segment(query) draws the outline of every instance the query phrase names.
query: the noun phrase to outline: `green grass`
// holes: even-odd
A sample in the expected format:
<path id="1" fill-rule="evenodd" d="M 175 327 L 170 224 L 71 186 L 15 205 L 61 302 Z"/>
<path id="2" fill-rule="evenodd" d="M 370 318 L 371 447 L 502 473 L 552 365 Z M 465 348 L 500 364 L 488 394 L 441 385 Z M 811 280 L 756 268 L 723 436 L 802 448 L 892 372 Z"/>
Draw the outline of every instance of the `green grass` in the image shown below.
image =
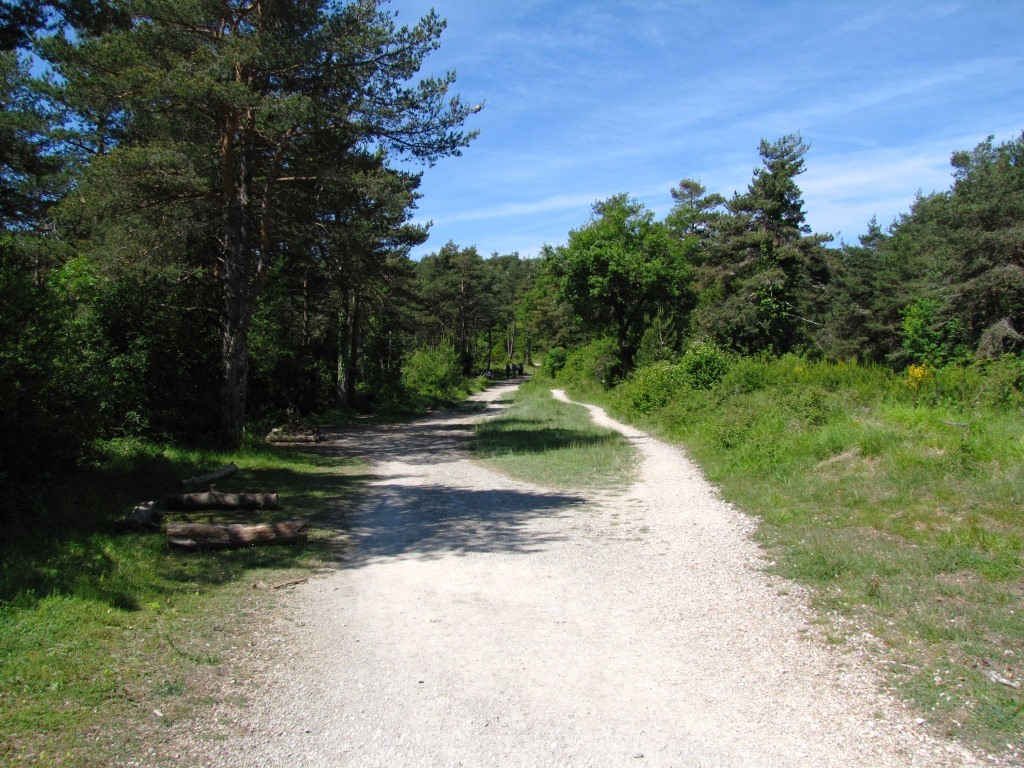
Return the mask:
<path id="1" fill-rule="evenodd" d="M 587 411 L 582 406 L 554 401 L 547 389 L 536 386 L 523 385 L 502 415 L 479 425 L 476 429 L 471 444 L 474 454 L 504 472 L 540 485 L 562 488 L 613 488 L 622 486 L 631 479 L 634 462 L 634 450 L 618 432 L 594 426 Z"/>
<path id="2" fill-rule="evenodd" d="M 334 543 L 327 531 L 365 477 L 361 464 L 292 450 L 258 447 L 238 453 L 192 452 L 118 441 L 102 447 L 97 461 L 73 477 L 61 478 L 24 497 L 27 508 L 6 524 L 0 569 L 0 765 L 112 765 L 141 754 L 170 735 L 175 724 L 213 703 L 219 666 L 249 640 L 246 634 L 279 593 L 265 588 L 287 580 L 324 561 Z M 134 533 L 117 525 L 138 502 L 176 492 L 176 481 L 233 461 L 241 467 L 237 475 L 217 482 L 219 491 L 272 490 L 279 492 L 284 510 L 258 513 L 261 520 L 298 516 L 311 518 L 314 530 L 307 544 L 194 554 L 168 552 L 162 533 Z M 173 520 L 233 519 L 217 512 L 173 515 Z"/>
<path id="3" fill-rule="evenodd" d="M 715 388 L 697 391 L 681 383 L 669 393 L 648 391 L 648 381 L 662 388 L 669 372 L 638 376 L 602 397 L 615 414 L 683 444 L 727 498 L 761 519 L 759 534 L 781 574 L 811 587 L 825 624 L 842 615 L 849 636 L 866 630 L 883 642 L 875 660 L 889 673 L 891 683 L 929 719 L 951 734 L 995 750 L 1020 744 L 1024 725 L 1024 691 L 995 683 L 986 674 L 993 671 L 1014 680 L 1024 680 L 1024 408 L 1020 391 L 1022 363 L 1010 360 L 992 367 L 933 371 L 923 386 L 914 389 L 905 378 L 879 367 L 810 362 L 791 357 L 770 361 L 739 360 Z"/>

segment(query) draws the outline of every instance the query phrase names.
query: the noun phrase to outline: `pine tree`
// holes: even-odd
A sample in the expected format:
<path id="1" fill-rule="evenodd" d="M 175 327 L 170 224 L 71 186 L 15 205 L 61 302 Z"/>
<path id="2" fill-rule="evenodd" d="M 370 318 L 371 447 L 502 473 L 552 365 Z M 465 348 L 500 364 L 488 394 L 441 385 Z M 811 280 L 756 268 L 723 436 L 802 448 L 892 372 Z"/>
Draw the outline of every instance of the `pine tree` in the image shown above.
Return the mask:
<path id="1" fill-rule="evenodd" d="M 474 110 L 449 94 L 455 73 L 410 84 L 426 56 L 437 47 L 445 23 L 431 12 L 412 27 L 398 27 L 376 0 L 359 0 L 342 5 L 312 0 L 190 0 L 128 0 L 121 8 L 132 24 L 96 35 L 51 38 L 44 48 L 63 80 L 52 96 L 77 116 L 75 143 L 88 153 L 86 175 L 69 213 L 93 240 L 105 239 L 101 249 L 123 261 L 140 257 L 175 264 L 181 274 L 200 273 L 219 287 L 221 328 L 221 410 L 224 435 L 236 443 L 244 428 L 250 324 L 276 259 L 302 252 L 296 233 L 320 223 L 333 204 L 323 193 L 337 177 L 350 176 L 353 159 L 375 150 L 428 162 L 457 153 L 473 138 L 460 127 Z"/>
<path id="2" fill-rule="evenodd" d="M 772 143 L 762 140 L 759 150 L 763 165 L 756 170 L 746 193 L 735 195 L 727 204 L 728 215 L 721 218 L 698 274 L 700 305 L 696 313 L 697 330 L 725 346 L 749 353 L 765 350 L 784 354 L 808 341 L 824 298 L 823 289 L 829 278 L 828 262 L 822 244 L 832 238 L 826 235 L 811 235 L 805 220 L 802 196 L 795 178 L 804 171 L 804 156 L 809 148 L 797 133 Z"/>

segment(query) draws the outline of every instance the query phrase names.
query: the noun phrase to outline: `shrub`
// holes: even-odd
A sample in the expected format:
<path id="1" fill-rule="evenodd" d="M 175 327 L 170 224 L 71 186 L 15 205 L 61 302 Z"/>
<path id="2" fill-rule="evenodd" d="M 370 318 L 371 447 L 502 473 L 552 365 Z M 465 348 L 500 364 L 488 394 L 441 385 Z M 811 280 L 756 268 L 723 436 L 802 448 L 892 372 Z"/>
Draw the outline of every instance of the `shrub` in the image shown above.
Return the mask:
<path id="1" fill-rule="evenodd" d="M 690 384 L 683 365 L 666 362 L 659 362 L 639 369 L 614 391 L 614 405 L 617 410 L 627 416 L 639 415 L 644 416 L 664 407 L 682 390 L 689 389 Z"/>
<path id="2" fill-rule="evenodd" d="M 548 378 L 555 379 L 564 367 L 568 356 L 567 350 L 563 347 L 554 347 L 548 351 L 544 358 L 542 368 L 542 374 Z"/>
<path id="3" fill-rule="evenodd" d="M 435 405 L 457 401 L 467 392 L 460 359 L 454 348 L 449 345 L 417 349 L 408 357 L 402 370 L 402 381 L 404 389 L 413 400 L 422 405 Z"/>
<path id="4" fill-rule="evenodd" d="M 82 455 L 96 431 L 96 399 L 87 356 L 82 349 L 82 340 L 77 334 L 72 305 L 60 291 L 46 284 L 39 284 L 19 260 L 10 241 L 0 240 L 0 425 L 0 490 L 6 481 L 20 482 L 43 475 L 56 468 L 72 464 Z M 4 505 L 0 502 L 0 519 L 4 514 Z"/>
<path id="5" fill-rule="evenodd" d="M 596 385 L 603 389 L 611 388 L 620 376 L 621 364 L 618 355 L 618 346 L 614 339 L 602 338 L 593 341 L 568 355 L 564 366 L 557 377 L 558 382 L 586 389 L 593 389 Z"/>
<path id="6" fill-rule="evenodd" d="M 716 386 L 730 369 L 730 360 L 728 354 L 713 343 L 699 341 L 690 343 L 680 362 L 680 366 L 685 373 L 687 380 L 694 389 L 708 390 Z"/>

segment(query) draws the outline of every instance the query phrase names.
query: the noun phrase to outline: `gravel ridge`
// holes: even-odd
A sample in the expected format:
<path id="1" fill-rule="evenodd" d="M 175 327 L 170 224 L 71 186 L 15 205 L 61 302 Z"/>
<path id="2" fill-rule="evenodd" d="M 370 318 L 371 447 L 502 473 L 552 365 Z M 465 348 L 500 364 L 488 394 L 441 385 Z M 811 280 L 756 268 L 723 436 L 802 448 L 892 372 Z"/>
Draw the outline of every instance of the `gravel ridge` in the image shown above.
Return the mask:
<path id="1" fill-rule="evenodd" d="M 856 649 L 844 653 L 823 644 L 800 588 L 764 573 L 764 555 L 750 538 L 755 522 L 723 501 L 681 450 L 609 418 L 601 409 L 588 405 L 595 420 L 626 435 L 640 456 L 635 484 L 613 494 L 555 491 L 508 478 L 468 458 L 464 443 L 474 421 L 497 414 L 508 387 L 494 387 L 474 398 L 484 406 L 479 413 L 443 412 L 412 424 L 376 426 L 332 434 L 330 449 L 357 453 L 372 461 L 375 481 L 350 526 L 351 545 L 340 563 L 283 596 L 278 616 L 254 649 L 247 705 L 224 703 L 181 744 L 182 765 L 225 766 L 748 766 L 923 767 L 979 764 L 966 748 L 932 737 L 906 708 L 882 691 L 880 680 Z"/>

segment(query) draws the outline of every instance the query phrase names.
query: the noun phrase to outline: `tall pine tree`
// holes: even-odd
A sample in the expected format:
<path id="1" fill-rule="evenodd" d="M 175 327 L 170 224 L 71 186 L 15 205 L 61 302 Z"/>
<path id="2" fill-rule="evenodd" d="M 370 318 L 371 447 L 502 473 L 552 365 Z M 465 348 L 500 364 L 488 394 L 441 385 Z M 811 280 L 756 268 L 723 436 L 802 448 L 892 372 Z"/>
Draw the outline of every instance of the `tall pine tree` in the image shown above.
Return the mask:
<path id="1" fill-rule="evenodd" d="M 318 0 L 127 0 L 120 8 L 131 24 L 96 35 L 50 38 L 44 49 L 63 79 L 52 95 L 75 115 L 76 143 L 92 154 L 74 206 L 76 219 L 93 239 L 107 239 L 102 250 L 123 260 L 162 259 L 216 284 L 220 298 L 221 417 L 225 438 L 237 443 L 245 421 L 250 322 L 276 259 L 300 252 L 293 235 L 304 225 L 314 226 L 333 203 L 323 194 L 335 176 L 351 174 L 351 159 L 374 150 L 427 162 L 458 153 L 473 136 L 461 128 L 473 109 L 449 93 L 455 74 L 412 82 L 427 55 L 437 47 L 445 23 L 431 12 L 412 27 L 399 27 L 376 0 L 335 3 Z"/>
<path id="2" fill-rule="evenodd" d="M 722 344 L 742 352 L 770 351 L 783 354 L 807 342 L 824 298 L 823 289 L 829 278 L 827 255 L 821 245 L 831 239 L 828 235 L 811 235 L 805 220 L 804 202 L 795 178 L 804 172 L 804 156 L 809 148 L 798 134 L 790 134 L 772 143 L 762 140 L 758 151 L 764 164 L 756 169 L 746 194 L 736 194 L 727 204 L 728 215 L 720 218 L 697 277 L 702 302 L 695 315 L 698 331 Z"/>

